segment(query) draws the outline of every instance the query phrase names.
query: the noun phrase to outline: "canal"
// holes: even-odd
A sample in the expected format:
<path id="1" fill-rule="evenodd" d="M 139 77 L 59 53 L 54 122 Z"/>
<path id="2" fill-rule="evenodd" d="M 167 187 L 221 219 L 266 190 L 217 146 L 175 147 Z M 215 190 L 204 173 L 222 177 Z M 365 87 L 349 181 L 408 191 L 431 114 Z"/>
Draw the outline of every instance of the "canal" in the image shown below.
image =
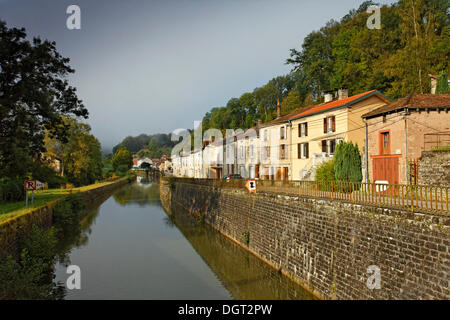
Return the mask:
<path id="1" fill-rule="evenodd" d="M 65 284 L 69 275 L 65 273 L 68 265 L 78 265 L 81 271 L 81 290 L 65 290 L 64 299 L 312 299 L 313 297 L 300 286 L 283 276 L 248 252 L 210 227 L 193 219 L 183 212 L 166 213 L 160 205 L 159 184 L 137 176 L 137 182 L 122 187 L 100 203 L 91 204 L 81 223 L 81 232 L 64 243 L 64 252 L 56 266 L 55 280 Z"/>

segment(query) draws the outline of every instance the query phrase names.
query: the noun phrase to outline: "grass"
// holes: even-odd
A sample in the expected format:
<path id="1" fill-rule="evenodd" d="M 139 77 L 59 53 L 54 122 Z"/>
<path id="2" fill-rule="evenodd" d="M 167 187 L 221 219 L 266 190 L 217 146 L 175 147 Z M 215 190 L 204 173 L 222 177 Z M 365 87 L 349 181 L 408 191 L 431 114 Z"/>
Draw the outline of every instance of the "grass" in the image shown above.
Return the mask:
<path id="1" fill-rule="evenodd" d="M 449 145 L 437 147 L 433 148 L 432 151 L 450 151 L 450 143 Z"/>
<path id="2" fill-rule="evenodd" d="M 109 184 L 116 181 L 116 180 L 113 181 L 101 182 L 86 186 L 77 188 L 67 189 L 55 189 L 35 191 L 34 198 L 34 206 L 31 206 L 31 192 L 29 192 L 29 206 L 27 209 L 26 207 L 25 199 L 24 201 L 0 204 L 0 223 L 6 220 L 14 217 L 20 215 L 30 212 L 39 207 L 56 200 L 72 192 L 83 192 L 87 191 Z"/>

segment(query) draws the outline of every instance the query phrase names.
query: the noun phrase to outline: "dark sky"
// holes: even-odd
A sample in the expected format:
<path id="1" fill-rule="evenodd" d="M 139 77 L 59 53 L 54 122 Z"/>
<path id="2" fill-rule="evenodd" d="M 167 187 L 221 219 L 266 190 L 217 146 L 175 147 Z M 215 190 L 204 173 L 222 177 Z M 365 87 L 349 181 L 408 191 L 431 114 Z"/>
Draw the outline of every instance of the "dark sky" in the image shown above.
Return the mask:
<path id="1" fill-rule="evenodd" d="M 30 35 L 56 41 L 58 50 L 71 59 L 71 66 L 77 71 L 70 79 L 71 84 L 77 87 L 79 96 L 84 102 L 90 113 L 89 123 L 105 149 L 111 148 L 126 136 L 144 133 L 168 133 L 177 128 L 192 128 L 194 120 L 201 120 L 204 114 L 215 106 L 223 106 L 230 99 L 264 84 L 273 77 L 288 73 L 291 68 L 284 64 L 291 47 L 299 48 L 305 36 L 310 32 L 318 29 L 331 19 L 339 19 L 351 9 L 358 8 L 363 0 L 317 0 L 313 1 L 295 0 L 176 0 L 147 1 L 139 0 L 0 0 L 0 19 L 5 20 L 9 26 L 25 27 Z M 66 9 L 71 3 L 81 7 L 81 30 L 67 30 L 66 25 Z"/>

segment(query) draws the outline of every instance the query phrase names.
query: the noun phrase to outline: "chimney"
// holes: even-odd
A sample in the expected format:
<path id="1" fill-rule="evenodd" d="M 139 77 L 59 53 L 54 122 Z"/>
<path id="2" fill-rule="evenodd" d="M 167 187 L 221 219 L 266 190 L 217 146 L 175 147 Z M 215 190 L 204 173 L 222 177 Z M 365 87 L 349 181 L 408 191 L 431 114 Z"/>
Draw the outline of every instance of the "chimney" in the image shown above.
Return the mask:
<path id="1" fill-rule="evenodd" d="M 324 96 L 324 103 L 325 103 L 329 102 L 333 100 L 333 94 L 331 93 L 325 93 Z"/>
<path id="2" fill-rule="evenodd" d="M 261 119 L 258 119 L 257 124 L 259 126 L 261 126 L 263 122 L 262 121 Z"/>
<path id="3" fill-rule="evenodd" d="M 277 113 L 277 118 L 280 118 L 281 116 L 281 106 L 279 102 L 279 100 L 277 100 L 277 105 L 276 109 Z"/>
<path id="4" fill-rule="evenodd" d="M 340 88 L 338 91 L 338 99 L 340 100 L 348 98 L 348 89 L 346 88 Z"/>

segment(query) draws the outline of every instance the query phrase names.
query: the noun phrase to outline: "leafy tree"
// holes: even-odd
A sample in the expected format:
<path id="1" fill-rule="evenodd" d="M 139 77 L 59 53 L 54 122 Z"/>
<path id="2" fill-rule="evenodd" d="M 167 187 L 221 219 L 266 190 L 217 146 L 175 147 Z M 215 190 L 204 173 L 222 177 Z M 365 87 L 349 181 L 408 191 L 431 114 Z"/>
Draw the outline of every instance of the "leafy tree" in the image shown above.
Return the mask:
<path id="1" fill-rule="evenodd" d="M 26 39 L 26 29 L 8 28 L 5 22 L 0 21 L 0 160 L 0 176 L 19 177 L 25 176 L 33 160 L 39 160 L 41 153 L 45 151 L 43 142 L 46 129 L 52 135 L 63 141 L 67 140 L 67 133 L 60 115 L 73 115 L 87 118 L 88 112 L 76 95 L 76 89 L 70 86 L 65 77 L 75 71 L 69 65 L 69 59 L 63 57 L 57 52 L 55 42 L 34 38 L 31 42 Z"/>
<path id="2" fill-rule="evenodd" d="M 448 78 L 446 72 L 443 71 L 439 73 L 439 76 L 437 81 L 436 94 L 441 94 L 450 93 L 450 89 L 448 83 Z"/>
<path id="3" fill-rule="evenodd" d="M 112 165 L 115 172 L 119 167 L 119 166 L 123 166 L 121 167 L 122 170 L 124 165 L 128 170 L 132 167 L 133 163 L 132 156 L 130 152 L 126 149 L 119 149 L 114 155 L 112 159 Z"/>
<path id="4" fill-rule="evenodd" d="M 63 124 L 66 129 L 67 140 L 64 142 L 59 140 L 55 137 L 51 137 L 48 133 L 45 139 L 45 146 L 47 150 L 46 156 L 51 158 L 56 155 L 62 162 L 64 176 L 72 183 L 79 186 L 89 184 L 94 182 L 102 177 L 102 166 L 101 147 L 99 142 L 90 132 L 91 129 L 89 125 L 78 122 L 75 118 L 63 117 Z"/>
<path id="5" fill-rule="evenodd" d="M 357 144 L 355 145 L 351 142 L 340 142 L 336 147 L 334 157 L 334 170 L 336 179 L 340 181 L 353 182 L 362 182 L 361 159 L 359 149 Z"/>

